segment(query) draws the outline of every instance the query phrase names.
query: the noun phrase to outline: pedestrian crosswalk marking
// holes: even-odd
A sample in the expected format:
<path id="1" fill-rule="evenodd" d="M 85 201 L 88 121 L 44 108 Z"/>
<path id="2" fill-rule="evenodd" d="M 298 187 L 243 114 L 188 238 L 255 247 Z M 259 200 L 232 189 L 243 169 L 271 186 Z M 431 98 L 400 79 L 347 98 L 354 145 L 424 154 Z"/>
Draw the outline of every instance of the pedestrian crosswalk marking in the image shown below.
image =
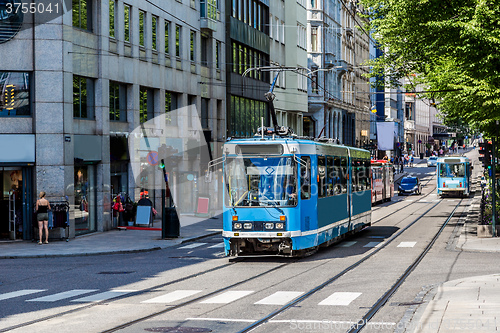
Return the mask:
<path id="1" fill-rule="evenodd" d="M 402 242 L 396 247 L 414 247 L 416 244 L 416 242 Z"/>
<path id="2" fill-rule="evenodd" d="M 210 246 L 209 248 L 222 248 L 224 247 L 224 243 L 222 243 L 224 242 L 220 243 Z"/>
<path id="3" fill-rule="evenodd" d="M 279 291 L 259 301 L 254 303 L 255 304 L 276 305 L 283 305 L 289 302 L 299 296 L 303 294 L 303 292 L 283 291 Z"/>
<path id="4" fill-rule="evenodd" d="M 201 246 L 208 244 L 206 243 L 191 243 L 193 244 L 186 245 L 182 247 L 178 248 L 181 249 L 191 249 Z"/>
<path id="5" fill-rule="evenodd" d="M 1 294 L 0 295 L 0 301 L 3 300 L 27 295 L 42 292 L 48 290 L 46 289 L 23 289 L 25 290 L 20 290 L 18 291 Z"/>
<path id="6" fill-rule="evenodd" d="M 141 302 L 142 303 L 172 303 L 179 300 L 196 294 L 202 291 L 200 290 L 178 290 L 171 292 L 164 295 L 160 296 Z"/>
<path id="7" fill-rule="evenodd" d="M 254 292 L 255 291 L 229 291 L 211 298 L 201 302 L 201 303 L 210 304 L 225 304 L 229 303 L 246 296 Z"/>
<path id="8" fill-rule="evenodd" d="M 70 301 L 73 302 L 98 302 L 109 299 L 117 297 L 133 292 L 137 291 L 135 290 L 112 290 L 89 296 Z"/>
<path id="9" fill-rule="evenodd" d="M 319 305 L 337 305 L 346 306 L 348 305 L 354 300 L 361 295 L 361 293 L 355 292 L 336 292 L 318 304 Z"/>
<path id="10" fill-rule="evenodd" d="M 384 242 L 369 242 L 369 243 L 363 246 L 364 247 L 378 247 Z"/>
<path id="11" fill-rule="evenodd" d="M 33 299 L 27 300 L 29 302 L 53 302 L 73 297 L 82 295 L 83 294 L 89 293 L 97 291 L 97 289 L 87 290 L 73 289 L 75 290 L 72 290 L 51 295 L 41 297 Z"/>
<path id="12" fill-rule="evenodd" d="M 357 243 L 356 241 L 348 241 L 344 242 L 342 242 L 342 243 L 338 245 L 341 247 L 349 247 Z"/>

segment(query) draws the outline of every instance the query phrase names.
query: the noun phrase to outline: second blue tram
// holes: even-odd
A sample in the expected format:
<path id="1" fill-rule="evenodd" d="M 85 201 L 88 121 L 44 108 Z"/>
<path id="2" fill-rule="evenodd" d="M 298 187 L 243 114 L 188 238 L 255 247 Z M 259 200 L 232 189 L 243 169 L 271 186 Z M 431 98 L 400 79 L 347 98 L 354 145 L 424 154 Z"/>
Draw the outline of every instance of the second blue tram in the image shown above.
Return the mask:
<path id="1" fill-rule="evenodd" d="M 370 151 L 330 143 L 292 137 L 283 137 L 277 138 L 273 136 L 247 139 L 233 139 L 224 144 L 223 170 L 224 194 L 223 225 L 223 235 L 226 255 L 235 256 L 271 254 L 272 255 L 301 256 L 316 250 L 319 246 L 328 245 L 340 239 L 346 235 L 360 230 L 371 223 L 371 191 L 369 175 L 370 165 Z"/>
<path id="2" fill-rule="evenodd" d="M 437 194 L 441 196 L 448 195 L 469 196 L 470 192 L 470 179 L 472 168 L 471 162 L 469 158 L 460 156 L 461 157 L 448 157 L 438 158 L 437 163 Z"/>

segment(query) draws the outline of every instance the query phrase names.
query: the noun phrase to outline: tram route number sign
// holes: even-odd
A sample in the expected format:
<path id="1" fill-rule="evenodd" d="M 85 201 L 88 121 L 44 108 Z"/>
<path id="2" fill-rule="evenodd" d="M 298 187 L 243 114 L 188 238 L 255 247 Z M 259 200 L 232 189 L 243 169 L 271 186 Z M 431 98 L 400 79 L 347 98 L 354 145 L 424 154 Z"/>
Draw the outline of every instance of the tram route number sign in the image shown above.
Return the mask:
<path id="1" fill-rule="evenodd" d="M 150 151 L 147 155 L 147 160 L 148 164 L 155 166 L 158 165 L 159 160 L 158 156 L 158 152 L 154 151 Z"/>

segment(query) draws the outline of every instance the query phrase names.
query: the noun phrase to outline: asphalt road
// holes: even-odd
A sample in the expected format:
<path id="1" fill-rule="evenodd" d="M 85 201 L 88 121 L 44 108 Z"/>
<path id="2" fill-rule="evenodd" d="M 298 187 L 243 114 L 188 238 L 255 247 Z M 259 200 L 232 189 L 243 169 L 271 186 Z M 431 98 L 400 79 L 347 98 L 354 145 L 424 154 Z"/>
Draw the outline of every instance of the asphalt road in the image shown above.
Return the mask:
<path id="1" fill-rule="evenodd" d="M 197 332 L 237 332 L 323 284 L 343 271 L 347 272 L 257 328 L 253 332 L 346 332 L 349 326 L 358 321 L 397 280 L 428 244 L 456 206 L 455 213 L 429 252 L 396 292 L 376 314 L 363 332 L 394 332 L 413 316 L 418 316 L 419 297 L 429 291 L 431 286 L 459 278 L 497 273 L 500 260 L 496 254 L 459 252 L 449 246 L 456 235 L 462 213 L 467 211 L 469 199 L 450 198 L 440 199 L 435 193 L 435 168 L 423 167 L 405 169 L 423 180 L 423 195 L 394 197 L 392 201 L 373 208 L 372 216 L 373 226 L 356 235 L 306 258 L 300 259 L 278 258 L 255 258 L 231 262 L 223 256 L 220 237 L 214 237 L 164 250 L 145 253 L 80 257 L 1 260 L 0 311 L 0 331 L 25 332 L 103 332 L 124 325 L 116 330 L 122 332 L 165 331 L 175 326 L 184 332 L 194 332 L 188 328 L 198 328 Z M 379 251 L 355 267 L 350 267 L 375 251 Z"/>

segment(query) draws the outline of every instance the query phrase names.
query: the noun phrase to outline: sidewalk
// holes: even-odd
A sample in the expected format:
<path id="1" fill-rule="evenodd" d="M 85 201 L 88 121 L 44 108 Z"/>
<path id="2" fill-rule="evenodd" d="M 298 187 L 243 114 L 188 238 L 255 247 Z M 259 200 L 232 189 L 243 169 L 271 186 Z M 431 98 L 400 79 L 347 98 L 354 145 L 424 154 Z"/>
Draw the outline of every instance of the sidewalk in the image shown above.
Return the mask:
<path id="1" fill-rule="evenodd" d="M 432 333 L 465 332 L 498 332 L 500 328 L 500 274 L 482 276 L 475 276 L 446 282 L 429 290 L 422 292 L 418 299 L 423 302 L 418 308 L 408 309 L 409 313 L 405 317 L 412 317 L 410 322 L 399 322 L 397 332 Z M 500 252 L 500 237 L 490 238 L 477 238 L 477 231 L 480 206 L 480 188 L 478 179 L 474 179 L 472 183 L 475 194 L 471 202 L 470 208 L 459 233 L 455 239 L 456 244 L 452 245 L 450 250 L 474 252 Z M 470 150 L 467 154 L 468 158 L 477 159 L 478 154 L 476 150 Z"/>
<path id="2" fill-rule="evenodd" d="M 167 248 L 183 243 L 193 241 L 205 237 L 221 234 L 222 228 L 222 216 L 219 215 L 213 218 L 203 218 L 194 216 L 182 215 L 180 233 L 180 237 L 175 239 L 161 239 L 161 230 L 115 230 L 95 233 L 79 236 L 68 241 L 51 240 L 48 244 L 38 245 L 37 242 L 23 241 L 4 242 L 0 243 L 0 259 L 15 258 L 53 257 L 68 256 L 75 256 L 122 253 L 148 251 Z M 155 229 L 161 228 L 161 221 L 155 221 L 154 225 Z"/>

